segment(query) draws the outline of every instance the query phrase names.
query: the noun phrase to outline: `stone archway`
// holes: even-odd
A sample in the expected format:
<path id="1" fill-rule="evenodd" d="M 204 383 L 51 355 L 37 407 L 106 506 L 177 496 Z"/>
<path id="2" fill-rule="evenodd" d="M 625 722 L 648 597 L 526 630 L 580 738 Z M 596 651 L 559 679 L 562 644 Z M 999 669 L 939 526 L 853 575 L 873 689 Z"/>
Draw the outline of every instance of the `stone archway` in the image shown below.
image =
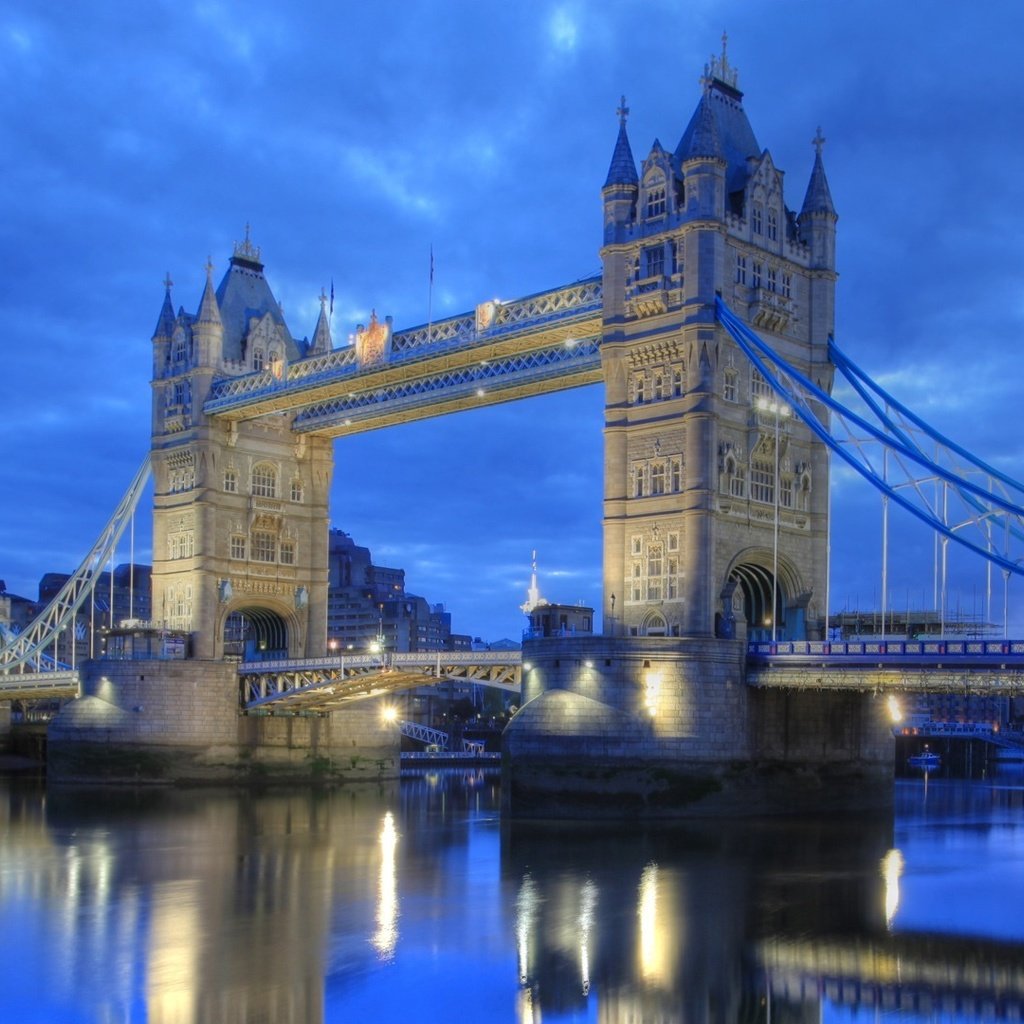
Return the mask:
<path id="1" fill-rule="evenodd" d="M 651 610 L 644 618 L 641 624 L 640 635 L 655 637 L 668 635 L 668 628 L 666 619 L 660 612 Z"/>
<path id="2" fill-rule="evenodd" d="M 289 657 L 289 626 L 285 618 L 275 610 L 257 606 L 243 606 L 234 609 L 225 617 L 222 634 L 223 655 L 228 658 L 238 658 L 245 661 L 285 658 Z"/>
<path id="3" fill-rule="evenodd" d="M 774 631 L 775 640 L 793 640 L 806 639 L 806 620 L 804 611 L 810 594 L 803 594 L 798 574 L 784 559 L 778 559 L 778 579 L 774 582 L 772 554 L 755 550 L 746 552 L 737 558 L 728 572 L 726 589 L 734 596 L 732 604 L 737 620 L 741 617 L 746 623 L 746 635 L 749 640 L 771 640 Z"/>

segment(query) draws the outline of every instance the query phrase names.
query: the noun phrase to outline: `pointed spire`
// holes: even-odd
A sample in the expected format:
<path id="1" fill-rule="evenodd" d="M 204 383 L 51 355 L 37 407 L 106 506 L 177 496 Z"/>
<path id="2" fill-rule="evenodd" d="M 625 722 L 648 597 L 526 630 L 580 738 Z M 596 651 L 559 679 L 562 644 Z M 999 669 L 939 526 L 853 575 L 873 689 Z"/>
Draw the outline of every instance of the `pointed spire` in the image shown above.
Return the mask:
<path id="1" fill-rule="evenodd" d="M 709 94 L 706 90 L 700 100 L 693 122 L 693 128 L 687 147 L 679 154 L 681 162 L 703 158 L 724 159 L 724 155 L 716 117 L 709 98 Z"/>
<path id="2" fill-rule="evenodd" d="M 171 296 L 171 289 L 173 283 L 168 272 L 163 283 L 165 287 L 165 296 L 153 337 L 158 338 L 170 338 L 173 332 L 175 321 L 175 316 Z"/>
<path id="3" fill-rule="evenodd" d="M 333 350 L 333 343 L 327 310 L 328 296 L 323 288 L 319 297 L 321 307 L 312 342 L 308 354 L 313 355 L 325 354 Z"/>
<path id="4" fill-rule="evenodd" d="M 206 267 L 207 278 L 197 318 L 199 323 L 214 323 L 219 325 L 222 323 L 217 300 L 212 280 L 213 264 L 209 257 Z"/>
<path id="5" fill-rule="evenodd" d="M 815 159 L 800 215 L 823 212 L 835 215 L 835 210 L 829 188 L 822 161 L 822 148 L 826 140 L 823 136 L 819 126 L 816 136 L 812 141 L 816 151 Z"/>
<path id="6" fill-rule="evenodd" d="M 527 615 L 538 605 L 547 603 L 540 595 L 537 579 L 537 552 L 533 549 L 532 556 L 532 563 L 531 582 L 528 590 L 526 602 L 521 606 L 521 610 Z"/>
<path id="7" fill-rule="evenodd" d="M 635 163 L 626 131 L 626 122 L 629 112 L 626 102 L 625 96 L 622 96 L 620 105 L 617 111 L 619 118 L 619 130 L 606 181 L 604 187 L 616 185 L 637 185 L 639 181 Z"/>

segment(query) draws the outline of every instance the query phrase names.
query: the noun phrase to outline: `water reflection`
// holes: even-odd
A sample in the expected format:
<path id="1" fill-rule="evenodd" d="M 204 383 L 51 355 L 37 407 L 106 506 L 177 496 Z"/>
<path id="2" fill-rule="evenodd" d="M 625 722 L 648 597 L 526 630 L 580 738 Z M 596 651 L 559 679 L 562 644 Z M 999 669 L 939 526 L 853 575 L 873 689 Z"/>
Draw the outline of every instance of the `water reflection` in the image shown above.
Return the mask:
<path id="1" fill-rule="evenodd" d="M 359 1019 L 437 1021 L 604 1022 L 807 1021 L 841 1008 L 854 1016 L 890 1010 L 902 1020 L 924 1020 L 945 1006 L 974 1021 L 1024 1015 L 1024 926 L 1018 919 L 1024 891 L 1024 793 L 1017 787 L 906 786 L 898 795 L 898 819 L 808 823 L 770 822 L 621 828 L 570 823 L 500 823 L 498 777 L 475 771 L 424 773 L 393 786 L 354 787 L 323 793 L 152 792 L 87 794 L 0 783 L 0 975 L 6 1020 L 316 1024 Z"/>

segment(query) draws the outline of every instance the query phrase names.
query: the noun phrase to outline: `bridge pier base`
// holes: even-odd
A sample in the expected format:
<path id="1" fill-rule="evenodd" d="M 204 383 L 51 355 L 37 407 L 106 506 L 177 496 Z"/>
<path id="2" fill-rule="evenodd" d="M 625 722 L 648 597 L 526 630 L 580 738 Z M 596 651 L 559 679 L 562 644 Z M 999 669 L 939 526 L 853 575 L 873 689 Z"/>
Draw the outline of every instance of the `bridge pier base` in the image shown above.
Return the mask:
<path id="1" fill-rule="evenodd" d="M 523 705 L 503 735 L 503 797 L 509 817 L 632 817 L 657 818 L 841 812 L 890 806 L 893 792 L 893 741 L 883 701 L 868 694 L 754 690 L 745 683 L 745 647 L 741 642 L 716 639 L 581 637 L 527 641 L 523 648 Z"/>
<path id="2" fill-rule="evenodd" d="M 240 713 L 237 671 L 232 663 L 195 660 L 96 660 L 81 665 L 82 696 L 64 706 L 48 727 L 47 778 L 66 782 L 171 783 L 206 782 L 343 782 L 397 777 L 400 769 L 398 729 L 383 722 L 377 702 L 369 701 L 326 715 L 253 716 Z"/>

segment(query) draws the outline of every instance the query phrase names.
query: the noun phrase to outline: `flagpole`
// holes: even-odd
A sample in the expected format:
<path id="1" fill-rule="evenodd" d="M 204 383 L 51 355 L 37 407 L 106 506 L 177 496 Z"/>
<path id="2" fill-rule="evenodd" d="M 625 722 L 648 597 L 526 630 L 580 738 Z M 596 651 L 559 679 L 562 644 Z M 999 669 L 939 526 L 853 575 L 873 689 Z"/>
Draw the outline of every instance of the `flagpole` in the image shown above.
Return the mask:
<path id="1" fill-rule="evenodd" d="M 434 273 L 434 259 L 432 246 L 431 242 L 430 251 L 429 274 L 428 301 L 428 314 L 427 337 L 427 344 L 431 341 L 432 325 L 432 293 Z"/>

